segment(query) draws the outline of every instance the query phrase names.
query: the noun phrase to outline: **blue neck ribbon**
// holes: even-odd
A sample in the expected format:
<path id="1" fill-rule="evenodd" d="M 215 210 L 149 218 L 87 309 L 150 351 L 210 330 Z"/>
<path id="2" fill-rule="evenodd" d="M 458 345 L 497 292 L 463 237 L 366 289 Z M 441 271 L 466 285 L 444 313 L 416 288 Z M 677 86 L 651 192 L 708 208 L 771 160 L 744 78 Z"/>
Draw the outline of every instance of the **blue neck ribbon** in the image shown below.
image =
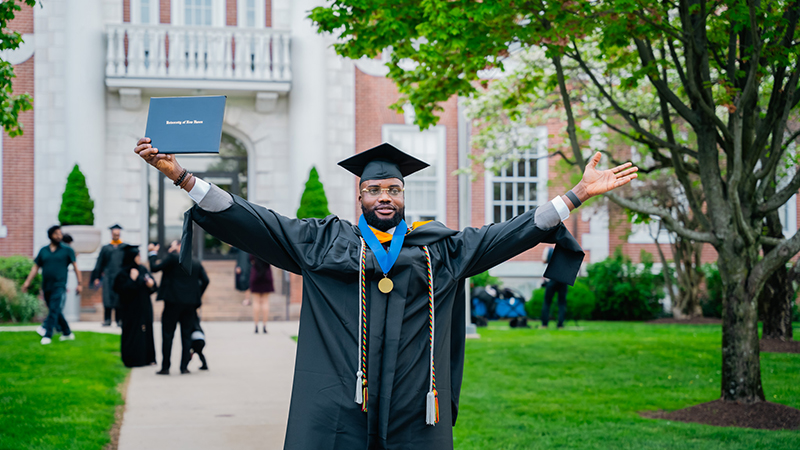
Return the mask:
<path id="1" fill-rule="evenodd" d="M 379 265 L 384 274 L 388 274 L 398 257 L 402 247 L 407 229 L 407 223 L 403 220 L 396 226 L 388 253 L 373 232 L 362 215 L 359 220 L 359 228 L 364 239 L 374 254 Z"/>

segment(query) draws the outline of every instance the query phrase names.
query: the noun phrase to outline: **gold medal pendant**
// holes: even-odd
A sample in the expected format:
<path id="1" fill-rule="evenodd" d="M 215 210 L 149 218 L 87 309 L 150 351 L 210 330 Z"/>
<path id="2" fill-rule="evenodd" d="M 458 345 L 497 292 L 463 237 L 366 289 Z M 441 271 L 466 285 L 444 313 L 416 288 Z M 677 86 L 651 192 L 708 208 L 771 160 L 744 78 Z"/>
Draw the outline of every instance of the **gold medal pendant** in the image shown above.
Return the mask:
<path id="1" fill-rule="evenodd" d="M 387 277 L 385 277 L 378 283 L 378 287 L 381 292 L 387 294 L 393 290 L 393 282 Z"/>

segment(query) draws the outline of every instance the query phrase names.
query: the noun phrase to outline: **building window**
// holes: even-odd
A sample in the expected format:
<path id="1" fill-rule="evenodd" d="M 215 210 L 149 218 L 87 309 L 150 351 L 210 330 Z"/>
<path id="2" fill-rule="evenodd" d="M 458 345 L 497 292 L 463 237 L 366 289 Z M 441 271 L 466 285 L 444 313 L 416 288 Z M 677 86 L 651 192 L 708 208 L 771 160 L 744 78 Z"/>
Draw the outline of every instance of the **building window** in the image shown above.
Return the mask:
<path id="1" fill-rule="evenodd" d="M 510 163 L 496 175 L 487 171 L 486 180 L 486 216 L 489 222 L 499 223 L 510 219 L 542 204 L 547 201 L 548 162 L 547 143 L 547 127 L 540 127 L 530 131 L 536 143 L 523 153 L 512 154 Z"/>
<path id="2" fill-rule="evenodd" d="M 416 125 L 405 125 L 387 124 L 382 127 L 382 139 L 405 152 L 431 165 L 409 177 L 405 181 L 405 220 L 409 225 L 416 221 L 436 220 L 444 222 L 446 217 L 445 204 L 445 143 L 446 129 L 442 126 L 433 127 L 421 132 Z"/>
<path id="3" fill-rule="evenodd" d="M 159 14 L 159 0 L 132 0 L 130 4 L 131 12 L 131 23 L 138 24 L 150 24 L 154 25 L 159 23 L 160 19 Z"/>
<path id="4" fill-rule="evenodd" d="M 239 27 L 252 28 L 264 28 L 266 25 L 266 2 L 263 0 L 238 0 L 237 9 L 237 23 Z"/>
<path id="5" fill-rule="evenodd" d="M 225 0 L 173 0 L 171 3 L 171 19 L 173 25 L 186 26 L 209 26 L 220 27 L 224 26 L 225 16 Z"/>
<path id="6" fill-rule="evenodd" d="M 184 0 L 185 4 L 185 13 L 184 17 L 186 26 L 212 26 L 212 0 Z"/>

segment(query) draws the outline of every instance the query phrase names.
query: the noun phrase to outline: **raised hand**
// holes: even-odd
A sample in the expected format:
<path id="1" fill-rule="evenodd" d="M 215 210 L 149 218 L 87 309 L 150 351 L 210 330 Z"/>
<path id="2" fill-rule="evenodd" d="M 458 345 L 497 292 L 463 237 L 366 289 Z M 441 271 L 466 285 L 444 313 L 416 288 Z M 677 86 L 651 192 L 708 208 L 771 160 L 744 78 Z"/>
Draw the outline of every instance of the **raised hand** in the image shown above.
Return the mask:
<path id="1" fill-rule="evenodd" d="M 596 168 L 602 157 L 601 153 L 598 152 L 594 154 L 585 168 L 584 174 L 580 183 L 588 196 L 590 197 L 602 194 L 626 184 L 639 176 L 635 173 L 639 170 L 629 162 L 611 169 L 601 171 Z"/>
<path id="2" fill-rule="evenodd" d="M 150 139 L 145 137 L 140 139 L 135 147 L 134 152 L 138 155 L 145 161 L 160 171 L 168 178 L 174 181 L 181 175 L 183 169 L 178 163 L 174 155 L 168 154 L 160 154 L 157 148 L 152 147 Z"/>

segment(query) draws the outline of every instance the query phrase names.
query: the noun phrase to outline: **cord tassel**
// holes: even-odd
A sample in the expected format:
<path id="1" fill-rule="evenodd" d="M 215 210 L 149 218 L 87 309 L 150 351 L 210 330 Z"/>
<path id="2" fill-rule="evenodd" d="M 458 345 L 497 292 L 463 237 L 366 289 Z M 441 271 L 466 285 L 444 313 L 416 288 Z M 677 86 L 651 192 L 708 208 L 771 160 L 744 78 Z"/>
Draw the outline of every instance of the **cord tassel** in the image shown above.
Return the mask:
<path id="1" fill-rule="evenodd" d="M 357 376 L 356 388 L 355 393 L 355 401 L 358 405 L 363 403 L 362 384 L 362 380 L 363 372 L 359 370 L 356 374 Z"/>
<path id="2" fill-rule="evenodd" d="M 426 425 L 436 425 L 439 419 L 438 402 L 438 397 L 436 391 L 430 391 L 427 395 L 426 404 Z"/>
<path id="3" fill-rule="evenodd" d="M 364 380 L 363 391 L 363 395 L 362 412 L 367 412 L 368 410 L 368 388 L 366 382 L 366 380 Z"/>

